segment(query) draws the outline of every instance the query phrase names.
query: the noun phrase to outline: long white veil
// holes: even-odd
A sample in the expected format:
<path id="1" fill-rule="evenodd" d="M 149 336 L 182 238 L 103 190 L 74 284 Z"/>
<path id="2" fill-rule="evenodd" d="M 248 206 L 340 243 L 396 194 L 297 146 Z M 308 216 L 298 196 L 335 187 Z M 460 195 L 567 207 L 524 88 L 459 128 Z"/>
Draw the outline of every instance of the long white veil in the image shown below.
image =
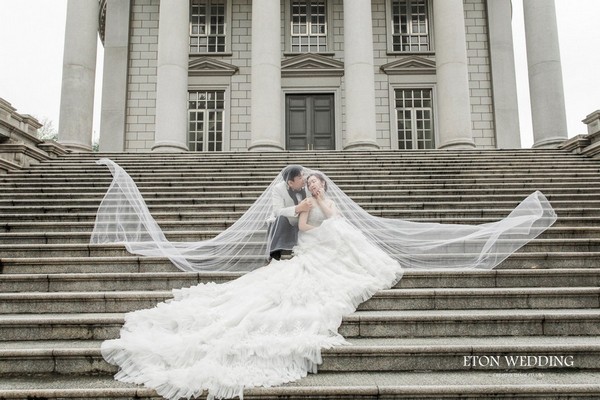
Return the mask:
<path id="1" fill-rule="evenodd" d="M 327 176 L 327 196 L 334 201 L 341 215 L 371 241 L 399 261 L 404 268 L 446 269 L 491 269 L 541 233 L 555 222 L 556 215 L 546 197 L 538 190 L 526 198 L 505 218 L 495 222 L 478 225 L 464 225 L 414 222 L 373 216 L 364 210 L 348 196 Z M 212 239 L 193 242 L 181 242 L 169 241 L 150 213 L 142 196 L 132 178 L 117 164 L 109 159 L 103 158 L 96 163 L 107 165 L 114 178 L 99 207 L 90 244 L 123 243 L 129 252 L 140 255 L 168 257 L 179 269 L 186 271 L 248 271 L 264 266 L 268 258 L 267 239 L 267 225 L 273 222 L 272 187 L 283 180 L 281 172 L 250 207 L 235 223 Z"/>

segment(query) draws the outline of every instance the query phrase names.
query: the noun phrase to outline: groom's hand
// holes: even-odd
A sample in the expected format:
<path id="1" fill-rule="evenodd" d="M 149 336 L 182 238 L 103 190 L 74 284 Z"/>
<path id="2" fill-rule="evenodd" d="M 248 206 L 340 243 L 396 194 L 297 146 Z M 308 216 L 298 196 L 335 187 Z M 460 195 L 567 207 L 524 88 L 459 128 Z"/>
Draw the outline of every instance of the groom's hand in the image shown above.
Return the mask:
<path id="1" fill-rule="evenodd" d="M 308 212 L 312 207 L 312 202 L 308 199 L 304 199 L 297 205 L 295 210 L 297 214 L 304 212 Z"/>

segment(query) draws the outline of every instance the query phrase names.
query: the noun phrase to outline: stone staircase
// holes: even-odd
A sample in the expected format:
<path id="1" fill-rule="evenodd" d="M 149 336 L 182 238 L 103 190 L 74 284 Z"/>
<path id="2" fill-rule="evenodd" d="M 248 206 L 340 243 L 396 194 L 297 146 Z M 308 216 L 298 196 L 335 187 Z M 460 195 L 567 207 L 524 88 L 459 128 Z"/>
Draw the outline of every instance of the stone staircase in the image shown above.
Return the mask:
<path id="1" fill-rule="evenodd" d="M 396 287 L 378 293 L 343 320 L 340 331 L 353 345 L 327 350 L 318 374 L 281 387 L 247 390 L 246 398 L 328 399 L 451 399 L 508 398 L 537 399 L 600 399 L 600 161 L 559 150 L 500 151 L 352 152 L 71 155 L 0 176 L 0 399 L 116 399 L 157 397 L 152 390 L 112 380 L 116 368 L 103 361 L 99 351 L 101 340 L 117 337 L 125 312 L 152 306 L 171 297 L 170 290 L 208 281 L 224 282 L 240 276 L 236 273 L 186 273 L 178 271 L 167 259 L 131 256 L 121 246 L 88 244 L 96 210 L 112 178 L 107 168 L 93 162 L 106 155 L 122 165 L 136 181 L 153 215 L 171 240 L 197 240 L 214 236 L 236 220 L 286 164 L 297 163 L 326 172 L 344 191 L 374 215 L 415 220 L 479 224 L 502 218 L 530 193 L 539 189 L 547 195 L 559 217 L 555 225 L 492 271 L 408 271 Z"/>

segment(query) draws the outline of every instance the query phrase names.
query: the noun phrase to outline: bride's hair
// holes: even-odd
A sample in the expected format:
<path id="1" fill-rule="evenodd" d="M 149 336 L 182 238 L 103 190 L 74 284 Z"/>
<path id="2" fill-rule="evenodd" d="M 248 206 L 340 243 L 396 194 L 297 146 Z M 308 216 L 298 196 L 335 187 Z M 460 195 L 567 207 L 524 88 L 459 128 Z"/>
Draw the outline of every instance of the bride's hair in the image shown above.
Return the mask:
<path id="1" fill-rule="evenodd" d="M 508 216 L 499 221 L 477 225 L 444 224 L 433 222 L 416 222 L 394 218 L 393 210 L 373 210 L 381 216 L 372 215 L 365 211 L 324 174 L 317 175 L 314 171 L 297 166 L 308 175 L 313 173 L 325 182 L 329 198 L 335 203 L 339 214 L 364 235 L 365 239 L 380 247 L 406 268 L 447 269 L 491 269 L 553 224 L 557 217 L 549 202 L 541 192 L 535 192 L 522 201 Z M 267 227 L 274 219 L 272 191 L 276 185 L 289 179 L 292 168 L 286 168 L 275 178 L 244 214 L 234 221 L 224 219 L 217 222 L 230 226 L 212 239 L 195 242 L 170 242 L 150 213 L 134 181 L 120 166 L 105 157 L 96 163 L 108 165 L 114 178 L 99 208 L 90 242 L 94 244 L 122 242 L 130 252 L 147 256 L 167 257 L 179 268 L 186 271 L 248 271 L 263 266 L 268 257 Z"/>
<path id="2" fill-rule="evenodd" d="M 323 185 L 324 191 L 327 191 L 328 185 L 327 187 L 327 182 L 323 174 L 317 171 L 313 171 L 308 174 L 306 179 L 307 183 L 309 179 L 313 176 L 320 180 Z"/>

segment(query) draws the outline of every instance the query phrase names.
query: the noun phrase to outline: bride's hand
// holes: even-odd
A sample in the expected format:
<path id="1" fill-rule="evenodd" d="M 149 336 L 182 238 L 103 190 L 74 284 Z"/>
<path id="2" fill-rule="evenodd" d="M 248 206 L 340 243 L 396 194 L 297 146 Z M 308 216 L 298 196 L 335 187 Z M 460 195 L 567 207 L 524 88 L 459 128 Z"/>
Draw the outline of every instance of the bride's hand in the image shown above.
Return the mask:
<path id="1" fill-rule="evenodd" d="M 320 201 L 324 199 L 324 193 L 325 193 L 323 188 L 320 188 L 312 192 L 313 198 L 315 198 L 315 200 Z"/>

